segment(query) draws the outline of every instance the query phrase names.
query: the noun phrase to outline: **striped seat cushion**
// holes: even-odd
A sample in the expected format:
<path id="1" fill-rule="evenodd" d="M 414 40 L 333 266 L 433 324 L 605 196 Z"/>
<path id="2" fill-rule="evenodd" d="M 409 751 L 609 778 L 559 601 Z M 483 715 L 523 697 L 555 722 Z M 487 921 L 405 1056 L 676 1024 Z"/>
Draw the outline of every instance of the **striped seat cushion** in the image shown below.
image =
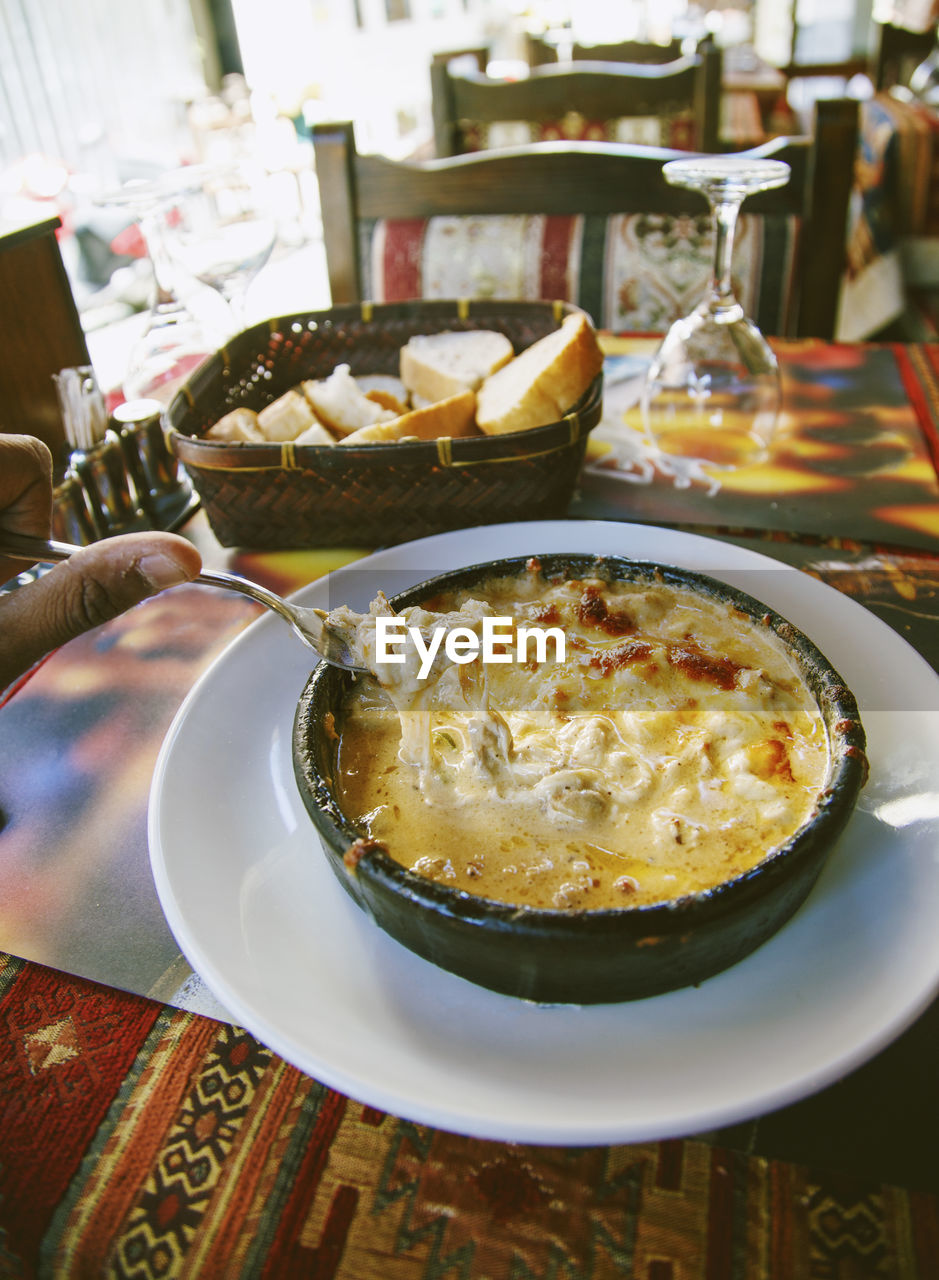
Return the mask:
<path id="1" fill-rule="evenodd" d="M 377 302 L 420 298 L 560 299 L 581 305 L 599 327 L 622 332 L 660 332 L 699 303 L 710 280 L 714 235 L 708 215 L 625 214 L 605 216 L 518 215 L 444 216 L 421 219 L 372 220 L 359 225 L 363 296 Z M 769 335 L 792 333 L 794 271 L 799 225 L 798 218 L 744 215 L 739 219 L 732 266 L 736 292 L 747 313 Z"/>
<path id="2" fill-rule="evenodd" d="M 700 144 L 694 113 L 690 109 L 676 108 L 670 112 L 597 120 L 590 119 L 576 111 L 569 111 L 561 119 L 534 121 L 459 121 L 459 151 L 466 153 L 506 146 L 525 146 L 542 141 L 591 141 L 625 143 L 667 147 L 682 150 L 696 150 Z"/>

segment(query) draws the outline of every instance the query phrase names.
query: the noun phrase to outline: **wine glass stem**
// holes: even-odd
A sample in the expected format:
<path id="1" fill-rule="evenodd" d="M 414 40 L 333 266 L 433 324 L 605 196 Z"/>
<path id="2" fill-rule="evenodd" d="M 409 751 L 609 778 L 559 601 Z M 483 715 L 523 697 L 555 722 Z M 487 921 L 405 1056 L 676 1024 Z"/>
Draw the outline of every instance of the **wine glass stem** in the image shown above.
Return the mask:
<path id="1" fill-rule="evenodd" d="M 737 221 L 742 200 L 725 197 L 712 199 L 711 205 L 715 226 L 715 242 L 712 280 L 710 289 L 712 306 L 719 309 L 737 305 L 732 286 L 732 252 Z"/>
<path id="2" fill-rule="evenodd" d="M 239 284 L 231 284 L 218 290 L 227 304 L 233 320 L 235 333 L 247 327 L 246 317 L 247 311 L 245 300 L 247 289 Z"/>
<path id="3" fill-rule="evenodd" d="M 163 222 L 164 216 L 163 211 L 158 209 L 144 213 L 140 216 L 139 224 L 147 249 L 153 271 L 155 296 L 153 308 L 177 305 L 179 300 L 173 283 L 173 264 L 166 242 Z"/>

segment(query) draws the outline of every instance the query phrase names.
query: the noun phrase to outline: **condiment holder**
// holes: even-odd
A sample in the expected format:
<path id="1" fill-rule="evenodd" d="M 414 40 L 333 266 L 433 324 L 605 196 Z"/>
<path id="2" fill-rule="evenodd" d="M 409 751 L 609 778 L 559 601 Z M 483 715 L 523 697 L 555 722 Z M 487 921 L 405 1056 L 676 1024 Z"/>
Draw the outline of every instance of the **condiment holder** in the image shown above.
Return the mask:
<path id="1" fill-rule="evenodd" d="M 110 419 L 92 367 L 79 365 L 53 375 L 70 452 L 65 476 L 54 492 L 54 533 L 63 540 L 84 544 L 111 535 L 138 530 L 173 527 L 189 510 L 193 500 L 190 482 L 166 447 L 162 429 L 160 402 L 141 399 L 120 405 Z"/>
<path id="2" fill-rule="evenodd" d="M 109 431 L 118 441 L 142 508 L 153 527 L 168 528 L 189 509 L 193 494 L 191 483 L 177 460 L 167 449 L 162 422 L 163 405 L 154 399 L 139 399 L 123 403 L 114 409 Z"/>

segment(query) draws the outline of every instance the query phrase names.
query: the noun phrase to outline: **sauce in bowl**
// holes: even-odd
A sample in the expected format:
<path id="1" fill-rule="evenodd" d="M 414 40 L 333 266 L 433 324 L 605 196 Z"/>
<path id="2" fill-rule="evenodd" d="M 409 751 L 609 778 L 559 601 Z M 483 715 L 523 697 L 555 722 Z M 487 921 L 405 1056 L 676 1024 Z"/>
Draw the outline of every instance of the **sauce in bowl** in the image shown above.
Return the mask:
<path id="1" fill-rule="evenodd" d="M 542 576 L 535 561 L 524 574 L 489 579 L 405 609 L 400 618 L 426 630 L 434 623 L 481 632 L 486 618 L 501 618 L 502 659 L 436 663 L 421 682 L 410 668 L 374 665 L 377 678 L 355 682 L 343 701 L 335 782 L 340 806 L 350 821 L 403 865 L 440 884 L 497 902 L 558 910 L 610 909 L 664 902 L 708 890 L 751 869 L 810 820 L 830 769 L 829 737 L 817 700 L 789 650 L 777 634 L 727 601 L 666 581 L 609 581 L 595 577 Z M 559 661 L 556 645 L 517 647 L 520 628 L 562 631 L 565 654 Z"/>

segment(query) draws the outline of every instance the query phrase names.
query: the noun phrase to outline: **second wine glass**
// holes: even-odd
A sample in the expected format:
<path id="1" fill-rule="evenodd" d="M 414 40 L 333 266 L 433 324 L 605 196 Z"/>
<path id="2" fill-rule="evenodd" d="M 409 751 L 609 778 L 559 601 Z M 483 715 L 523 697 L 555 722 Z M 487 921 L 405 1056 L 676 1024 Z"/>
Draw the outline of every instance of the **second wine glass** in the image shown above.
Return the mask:
<path id="1" fill-rule="evenodd" d="M 647 435 L 662 454 L 698 459 L 718 467 L 736 467 L 765 458 L 780 405 L 779 367 L 774 352 L 735 296 L 731 278 L 732 249 L 740 207 L 747 196 L 787 184 L 791 172 L 786 162 L 739 156 L 711 156 L 670 161 L 662 168 L 669 184 L 700 191 L 709 201 L 715 228 L 713 268 L 708 292 L 691 314 L 674 322 L 667 332 L 646 375 L 642 399 L 642 416 Z"/>
<path id="2" fill-rule="evenodd" d="M 226 335 L 220 330 L 216 332 L 195 315 L 181 295 L 177 274 L 167 243 L 167 220 L 186 191 L 197 189 L 205 174 L 198 166 L 186 166 L 149 179 L 134 180 L 99 197 L 99 204 L 125 209 L 137 224 L 152 268 L 153 277 L 151 302 L 143 328 L 130 350 L 123 380 L 123 389 L 126 399 L 152 398 L 167 404 L 195 367 L 214 352 Z"/>
<path id="3" fill-rule="evenodd" d="M 228 305 L 233 333 L 246 325 L 245 298 L 248 287 L 271 256 L 276 240 L 276 222 L 265 203 L 262 180 L 236 166 L 218 168 L 198 190 L 192 191 L 178 207 L 168 240 L 169 252 L 190 276 L 217 292 Z"/>

